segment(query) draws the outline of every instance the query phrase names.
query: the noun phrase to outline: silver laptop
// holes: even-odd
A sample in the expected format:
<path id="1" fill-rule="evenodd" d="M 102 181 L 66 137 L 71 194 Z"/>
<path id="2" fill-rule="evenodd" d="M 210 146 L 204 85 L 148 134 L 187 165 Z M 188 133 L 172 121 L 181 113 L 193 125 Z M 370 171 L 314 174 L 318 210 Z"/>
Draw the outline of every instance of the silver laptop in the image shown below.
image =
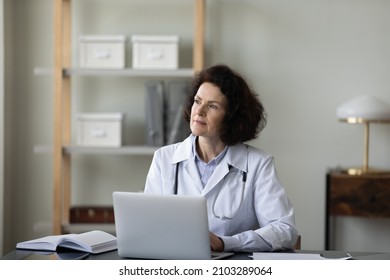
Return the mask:
<path id="1" fill-rule="evenodd" d="M 118 256 L 125 258 L 156 259 L 218 259 L 225 258 L 233 254 L 231 253 L 220 253 L 212 256 L 210 249 L 207 212 L 206 199 L 201 196 L 188 196 L 166 195 L 125 192 L 113 192 L 113 201 L 116 233 L 118 246 Z"/>

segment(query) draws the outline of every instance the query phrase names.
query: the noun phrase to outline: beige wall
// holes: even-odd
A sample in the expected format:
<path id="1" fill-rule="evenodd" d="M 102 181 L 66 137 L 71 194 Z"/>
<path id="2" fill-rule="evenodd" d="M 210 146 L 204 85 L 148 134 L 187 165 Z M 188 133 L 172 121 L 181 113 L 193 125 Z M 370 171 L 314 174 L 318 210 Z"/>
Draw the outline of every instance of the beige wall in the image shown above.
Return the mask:
<path id="1" fill-rule="evenodd" d="M 371 94 L 390 102 L 388 77 L 390 72 L 390 35 L 387 28 L 390 24 L 390 1 L 340 0 L 336 1 L 288 0 L 269 1 L 255 0 L 213 0 L 207 1 L 206 34 L 206 66 L 221 62 L 228 64 L 244 74 L 259 92 L 269 114 L 269 123 L 260 138 L 252 143 L 274 155 L 280 176 L 296 209 L 296 221 L 303 238 L 302 249 L 322 249 L 324 244 L 325 173 L 329 167 L 357 165 L 362 162 L 362 127 L 338 123 L 335 114 L 337 106 L 350 99 L 363 94 Z M 50 76 L 33 76 L 33 68 L 37 66 L 52 66 L 52 0 L 8 0 L 10 14 L 6 20 L 7 29 L 13 32 L 7 36 L 8 43 L 6 72 L 11 78 L 11 84 L 5 95 L 12 101 L 7 109 L 11 117 L 7 119 L 10 140 L 6 148 L 11 149 L 12 161 L 5 163 L 9 169 L 6 188 L 10 198 L 6 212 L 5 250 L 11 250 L 17 241 L 51 233 L 51 177 L 50 154 L 33 154 L 33 147 L 38 144 L 51 144 L 52 129 L 51 93 L 52 85 Z M 174 33 L 182 36 L 180 63 L 187 67 L 191 62 L 192 13 L 192 1 L 173 0 L 163 1 L 84 0 L 74 2 L 74 42 L 80 34 L 99 34 Z M 96 202 L 100 204 L 110 204 L 112 190 L 141 190 L 151 157 L 135 158 L 123 156 L 75 156 L 73 201 L 77 204 Z M 139 144 L 143 142 L 143 79 L 78 77 L 73 80 L 74 112 L 101 111 L 122 111 L 126 113 L 125 142 Z M 338 219 L 337 245 L 339 249 L 362 251 L 390 251 L 388 239 L 390 232 L 390 220 L 368 220 L 357 218 Z M 375 125 L 372 129 L 371 161 L 374 166 L 390 169 L 390 127 Z M 73 61 L 77 62 L 77 46 L 75 42 Z"/>
<path id="2" fill-rule="evenodd" d="M 3 236 L 4 220 L 4 202 L 3 204 L 4 198 L 4 1 L 0 0 L 0 252 L 4 251 L 3 250 L 3 244 L 4 240 Z"/>

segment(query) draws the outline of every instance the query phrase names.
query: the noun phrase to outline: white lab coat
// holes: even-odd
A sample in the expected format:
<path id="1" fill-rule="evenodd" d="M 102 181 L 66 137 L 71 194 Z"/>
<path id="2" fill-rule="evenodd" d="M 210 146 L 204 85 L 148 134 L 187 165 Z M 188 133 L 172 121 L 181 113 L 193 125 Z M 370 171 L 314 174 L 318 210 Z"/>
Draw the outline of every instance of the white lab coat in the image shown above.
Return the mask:
<path id="1" fill-rule="evenodd" d="M 208 210 L 209 230 L 223 239 L 226 251 L 256 251 L 269 250 L 269 246 L 264 248 L 264 240 L 271 246 L 271 250 L 292 249 L 297 239 L 298 235 L 295 225 L 293 208 L 283 188 L 278 179 L 274 166 L 273 158 L 261 150 L 245 144 L 239 144 L 229 147 L 226 154 L 217 165 L 207 185 L 203 188 L 195 161 L 192 146 L 195 137 L 191 135 L 182 142 L 163 147 L 156 151 L 146 181 L 145 192 L 150 193 L 173 194 L 176 174 L 176 164 L 179 163 L 178 176 L 178 195 L 201 195 L 206 197 Z M 246 172 L 247 176 L 243 194 L 243 172 Z"/>

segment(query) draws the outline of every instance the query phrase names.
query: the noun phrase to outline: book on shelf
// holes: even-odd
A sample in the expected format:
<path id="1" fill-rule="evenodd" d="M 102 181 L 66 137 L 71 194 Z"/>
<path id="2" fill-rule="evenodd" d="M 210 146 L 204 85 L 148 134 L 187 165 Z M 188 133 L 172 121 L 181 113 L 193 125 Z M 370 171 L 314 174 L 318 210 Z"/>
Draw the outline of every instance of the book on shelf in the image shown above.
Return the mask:
<path id="1" fill-rule="evenodd" d="M 167 86 L 167 91 L 165 96 L 166 108 L 166 113 L 165 132 L 166 138 L 165 144 L 167 145 L 182 141 L 191 133 L 189 125 L 185 120 L 183 114 L 184 104 L 186 95 L 189 93 L 190 87 L 189 82 L 185 81 L 170 81 Z"/>
<path id="2" fill-rule="evenodd" d="M 172 144 L 184 140 L 190 133 L 189 124 L 185 121 L 183 113 L 185 98 L 189 91 L 190 85 L 188 81 L 172 81 L 165 83 L 164 81 L 156 80 L 151 80 L 146 82 L 145 106 L 146 140 L 147 145 L 152 146 L 160 146 Z"/>
<path id="3" fill-rule="evenodd" d="M 146 123 L 146 141 L 148 145 L 153 146 L 160 146 L 164 145 L 164 83 L 161 81 L 148 81 L 146 84 L 145 105 Z"/>
<path id="4" fill-rule="evenodd" d="M 17 243 L 16 248 L 19 249 L 33 250 L 48 251 L 57 251 L 58 248 L 65 248 L 89 253 L 93 254 L 97 254 L 118 249 L 117 248 L 117 238 L 113 235 L 103 231 L 99 230 L 95 230 L 77 234 L 73 234 L 53 235 L 31 240 L 21 242 Z"/>

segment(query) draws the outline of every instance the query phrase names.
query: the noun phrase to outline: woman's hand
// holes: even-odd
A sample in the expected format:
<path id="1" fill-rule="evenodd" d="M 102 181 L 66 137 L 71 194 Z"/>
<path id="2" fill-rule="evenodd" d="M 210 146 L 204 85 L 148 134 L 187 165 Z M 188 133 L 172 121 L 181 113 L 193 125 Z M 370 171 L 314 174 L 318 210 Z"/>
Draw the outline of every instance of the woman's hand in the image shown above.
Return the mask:
<path id="1" fill-rule="evenodd" d="M 224 251 L 224 244 L 222 239 L 211 232 L 209 232 L 210 244 L 211 250 L 215 252 L 220 252 Z"/>

